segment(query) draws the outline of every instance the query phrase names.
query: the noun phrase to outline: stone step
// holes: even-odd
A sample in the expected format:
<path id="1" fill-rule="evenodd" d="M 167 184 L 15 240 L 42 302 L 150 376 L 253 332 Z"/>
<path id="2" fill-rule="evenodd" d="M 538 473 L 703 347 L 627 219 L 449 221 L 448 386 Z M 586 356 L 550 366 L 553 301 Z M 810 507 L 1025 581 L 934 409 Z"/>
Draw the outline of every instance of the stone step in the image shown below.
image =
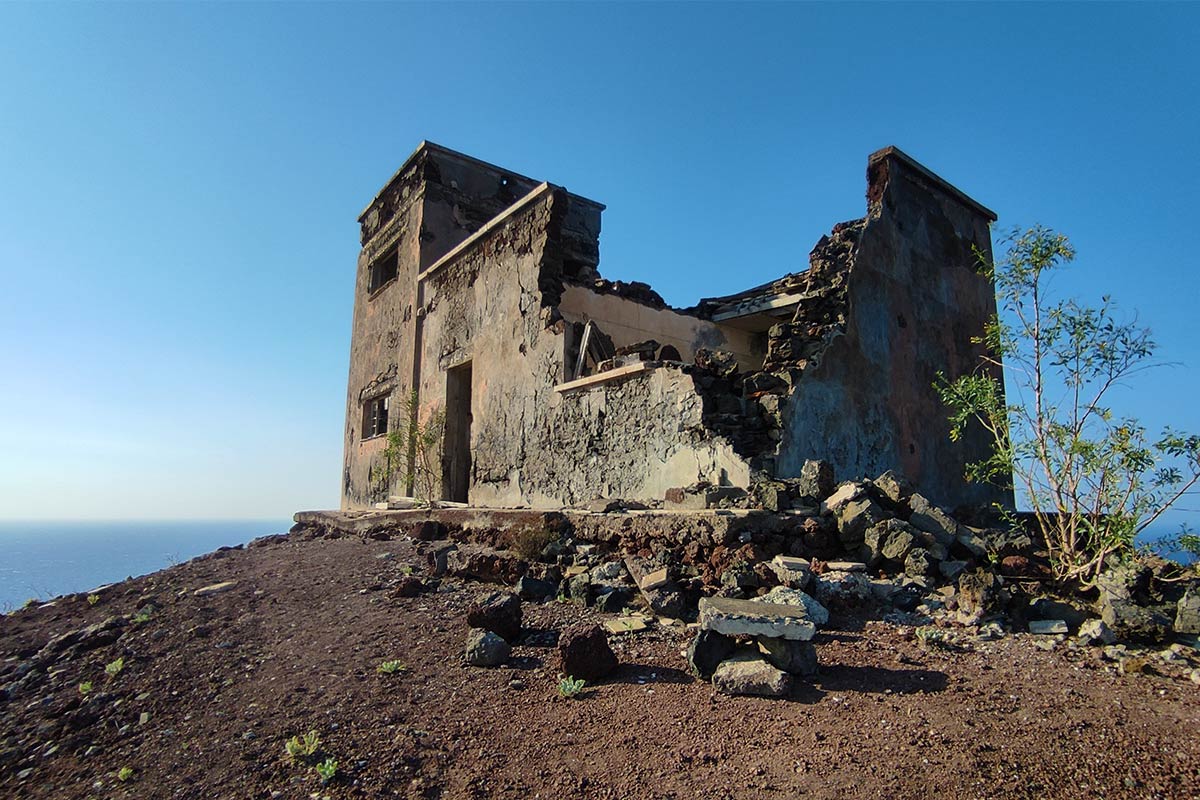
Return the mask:
<path id="1" fill-rule="evenodd" d="M 771 637 L 802 641 L 811 640 L 815 633 L 815 625 L 803 607 L 772 604 L 718 597 L 701 598 L 699 606 L 699 619 L 701 628 L 732 636 L 742 635 Z"/>

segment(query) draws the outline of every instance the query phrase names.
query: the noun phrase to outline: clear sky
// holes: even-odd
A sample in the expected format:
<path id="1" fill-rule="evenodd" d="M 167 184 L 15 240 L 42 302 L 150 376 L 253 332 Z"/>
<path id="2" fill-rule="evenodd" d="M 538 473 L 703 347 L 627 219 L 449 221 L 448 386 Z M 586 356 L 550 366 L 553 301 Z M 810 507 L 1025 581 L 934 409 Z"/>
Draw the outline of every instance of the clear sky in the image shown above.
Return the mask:
<path id="1" fill-rule="evenodd" d="M 676 306 L 748 287 L 806 266 L 808 250 L 836 222 L 863 215 L 867 153 L 894 143 L 998 213 L 1001 226 L 1045 223 L 1070 235 L 1081 256 L 1060 289 L 1094 299 L 1108 291 L 1155 329 L 1162 359 L 1182 364 L 1147 376 L 1121 398 L 1154 429 L 1166 422 L 1199 431 L 1196 304 L 1199 291 L 1195 187 L 1200 141 L 1200 4 L 948 5 L 672 4 L 0 4 L 0 518 L 276 518 L 337 503 L 359 211 L 423 138 L 605 202 L 601 270 L 610 278 L 648 280 Z"/>

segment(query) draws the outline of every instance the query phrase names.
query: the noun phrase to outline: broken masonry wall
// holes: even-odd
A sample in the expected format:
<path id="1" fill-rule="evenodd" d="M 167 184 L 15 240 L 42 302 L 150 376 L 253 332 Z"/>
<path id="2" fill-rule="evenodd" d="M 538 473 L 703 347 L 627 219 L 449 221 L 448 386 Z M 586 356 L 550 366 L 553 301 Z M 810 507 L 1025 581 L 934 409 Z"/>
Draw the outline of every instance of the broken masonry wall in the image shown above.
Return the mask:
<path id="1" fill-rule="evenodd" d="M 732 352 L 742 370 L 754 370 L 761 367 L 764 354 L 760 335 L 724 326 L 665 307 L 658 308 L 613 294 L 599 293 L 586 286 L 567 283 L 558 309 L 567 321 L 581 323 L 591 320 L 609 337 L 617 348 L 651 339 L 677 348 L 684 363 L 692 363 L 699 348 L 719 349 Z"/>
<path id="2" fill-rule="evenodd" d="M 701 420 L 702 403 L 691 377 L 678 368 L 663 368 L 565 393 L 554 390 L 565 379 L 565 322 L 554 306 L 572 245 L 564 242 L 573 198 L 563 191 L 549 190 L 426 278 L 421 360 L 422 414 L 430 414 L 446 399 L 446 372 L 470 361 L 472 370 L 470 503 L 474 505 L 554 508 L 600 497 L 659 499 L 669 487 L 722 476 L 745 485 L 749 475 L 744 461 L 704 430 Z"/>
<path id="3" fill-rule="evenodd" d="M 932 385 L 939 370 L 952 378 L 978 368 L 984 349 L 971 338 L 980 336 L 996 309 L 993 284 L 976 271 L 976 248 L 991 258 L 990 224 L 996 217 L 892 147 L 871 156 L 868 173 L 868 218 L 860 234 L 847 277 L 844 334 L 834 335 L 819 356 L 805 368 L 782 409 L 784 431 L 774 465 L 777 477 L 795 477 L 806 459 L 824 459 L 833 464 L 839 479 L 877 475 L 891 468 L 910 478 L 922 492 L 949 504 L 1011 503 L 1011 494 L 987 485 L 970 484 L 964 479 L 965 464 L 987 455 L 987 440 L 976 430 L 959 442 L 950 442 L 947 413 Z"/>

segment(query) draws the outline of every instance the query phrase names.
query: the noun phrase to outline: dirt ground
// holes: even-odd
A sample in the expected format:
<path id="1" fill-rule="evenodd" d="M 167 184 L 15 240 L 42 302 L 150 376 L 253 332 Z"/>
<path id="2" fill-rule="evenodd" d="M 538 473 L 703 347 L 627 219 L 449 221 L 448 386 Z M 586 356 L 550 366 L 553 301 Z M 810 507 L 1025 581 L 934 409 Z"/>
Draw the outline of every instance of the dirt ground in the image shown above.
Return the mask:
<path id="1" fill-rule="evenodd" d="M 690 634 L 683 626 L 662 626 L 611 640 L 622 664 L 617 674 L 570 701 L 557 695 L 556 631 L 569 622 L 603 615 L 566 603 L 524 604 L 525 634 L 507 666 L 488 670 L 462 665 L 466 607 L 484 585 L 446 578 L 436 592 L 406 599 L 391 597 L 386 585 L 425 564 L 411 541 L 341 540 L 278 543 L 222 553 L 107 588 L 93 604 L 83 594 L 0 617 L 0 797 L 8 798 L 758 798 L 1194 798 L 1200 796 L 1200 691 L 1192 682 L 1155 674 L 1119 675 L 1092 650 L 1041 650 L 1025 634 L 951 650 L 922 648 L 909 629 L 878 621 L 838 620 L 816 639 L 822 674 L 786 701 L 722 696 L 691 676 L 681 655 Z M 31 679 L 21 668 L 53 637 L 119 615 L 133 615 L 148 602 L 158 609 L 127 624 L 114 642 L 101 634 Z M 319 751 L 305 764 L 285 755 L 285 739 L 312 730 L 320 735 Z M 312 764 L 330 757 L 338 762 L 335 779 L 323 785 Z M 196 598 L 194 589 L 222 581 L 237 581 L 229 591 Z M 376 667 L 395 658 L 406 669 L 385 676 Z M 112 676 L 104 668 L 120 657 L 124 668 Z"/>

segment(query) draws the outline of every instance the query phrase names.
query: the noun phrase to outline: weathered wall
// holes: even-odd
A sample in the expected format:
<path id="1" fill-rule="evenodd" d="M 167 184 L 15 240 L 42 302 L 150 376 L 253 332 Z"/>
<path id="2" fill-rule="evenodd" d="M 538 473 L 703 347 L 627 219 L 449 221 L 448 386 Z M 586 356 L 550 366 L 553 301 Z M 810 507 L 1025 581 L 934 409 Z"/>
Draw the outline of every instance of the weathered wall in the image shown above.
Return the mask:
<path id="1" fill-rule="evenodd" d="M 764 353 L 759 342 L 762 338 L 749 332 L 725 326 L 665 308 L 659 309 L 614 294 L 600 294 L 580 285 L 567 285 L 559 307 L 563 317 L 572 322 L 594 320 L 603 332 L 611 337 L 617 347 L 651 339 L 675 346 L 685 362 L 692 363 L 697 348 L 721 349 L 733 353 L 743 371 L 761 368 Z"/>
<path id="2" fill-rule="evenodd" d="M 846 327 L 806 369 L 783 409 L 784 434 L 775 465 L 778 476 L 796 476 L 805 458 L 827 459 L 835 466 L 839 479 L 875 475 L 893 468 L 912 479 L 922 491 L 944 503 L 975 503 L 1012 500 L 994 487 L 971 485 L 963 479 L 964 463 L 984 455 L 986 444 L 979 435 L 955 444 L 948 437 L 947 413 L 932 386 L 939 369 L 952 378 L 978 366 L 982 347 L 972 343 L 996 309 L 993 286 L 975 270 L 974 246 L 991 256 L 989 214 L 894 151 L 881 151 L 869 165 L 868 216 L 849 274 Z"/>

